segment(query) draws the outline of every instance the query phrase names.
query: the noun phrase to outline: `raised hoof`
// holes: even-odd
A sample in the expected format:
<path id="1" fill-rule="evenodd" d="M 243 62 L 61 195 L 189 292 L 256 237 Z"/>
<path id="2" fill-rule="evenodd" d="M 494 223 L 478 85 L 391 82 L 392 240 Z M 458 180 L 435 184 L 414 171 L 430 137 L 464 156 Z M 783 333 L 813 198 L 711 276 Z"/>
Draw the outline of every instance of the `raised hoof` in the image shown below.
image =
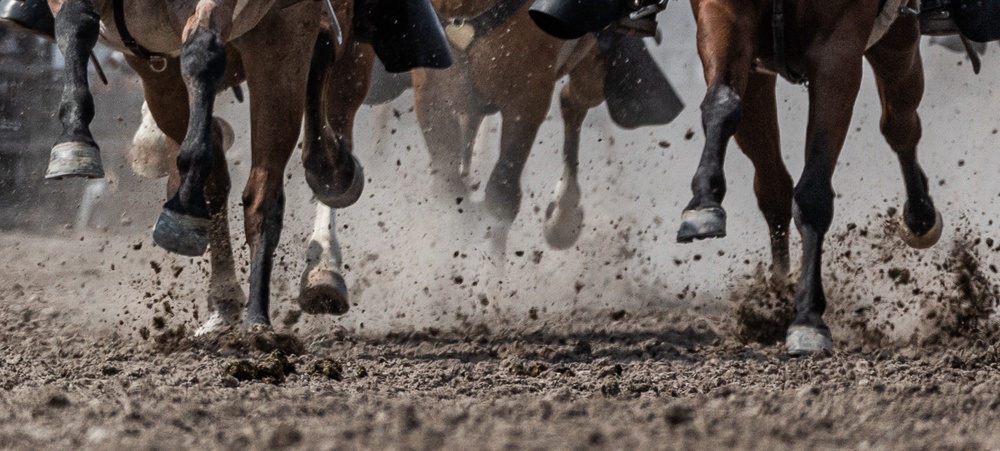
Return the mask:
<path id="1" fill-rule="evenodd" d="M 823 354 L 829 355 L 832 354 L 833 345 L 831 336 L 828 330 L 807 326 L 791 326 L 788 331 L 786 337 L 786 353 L 795 357 L 808 355 Z"/>
<path id="2" fill-rule="evenodd" d="M 551 248 L 558 250 L 564 250 L 573 246 L 577 241 L 581 235 L 584 217 L 584 211 L 581 207 L 577 207 L 570 212 L 560 211 L 557 216 L 557 207 L 555 203 L 550 203 L 546 211 L 546 217 L 544 223 L 544 237 Z"/>
<path id="3" fill-rule="evenodd" d="M 346 313 L 349 309 L 349 297 L 345 281 L 341 275 L 327 270 L 315 270 L 303 275 L 300 290 L 299 305 L 303 312 L 310 314 L 324 314 L 341 315 Z"/>
<path id="4" fill-rule="evenodd" d="M 677 241 L 680 243 L 687 243 L 697 240 L 712 238 L 726 237 L 726 212 L 720 207 L 710 207 L 705 209 L 693 210 L 685 210 L 682 214 L 682 223 L 677 234 Z"/>
<path id="5" fill-rule="evenodd" d="M 201 256 L 206 252 L 209 241 L 208 231 L 210 222 L 208 218 L 199 218 L 178 213 L 164 207 L 154 227 L 153 234 L 154 243 L 170 252 L 187 256 Z"/>
<path id="6" fill-rule="evenodd" d="M 313 189 L 317 199 L 324 204 L 332 208 L 345 208 L 351 206 L 359 200 L 363 191 L 365 185 L 363 168 L 358 159 L 351 154 L 351 160 L 354 166 L 353 177 L 347 189 L 341 192 L 333 193 L 328 193 L 322 192 L 329 188 L 328 185 L 318 189 Z"/>
<path id="7" fill-rule="evenodd" d="M 55 145 L 51 150 L 48 168 L 45 179 L 60 179 L 68 177 L 103 178 L 104 174 L 99 148 L 95 145 L 82 142 L 68 142 Z"/>
<path id="8" fill-rule="evenodd" d="M 904 209 L 897 212 L 896 217 L 897 229 L 898 233 L 905 243 L 912 248 L 921 249 L 929 248 L 938 242 L 942 234 L 943 228 L 943 220 L 940 211 L 935 210 L 935 222 L 931 229 L 922 235 L 913 232 L 906 223 L 904 213 L 908 206 L 904 206 Z"/>

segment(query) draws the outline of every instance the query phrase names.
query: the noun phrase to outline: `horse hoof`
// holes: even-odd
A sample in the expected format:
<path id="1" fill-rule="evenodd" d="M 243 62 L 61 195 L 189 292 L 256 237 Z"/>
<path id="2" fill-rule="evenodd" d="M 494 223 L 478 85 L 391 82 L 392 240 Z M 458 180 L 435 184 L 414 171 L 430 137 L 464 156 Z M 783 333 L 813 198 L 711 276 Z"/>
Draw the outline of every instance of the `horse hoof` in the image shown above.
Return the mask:
<path id="1" fill-rule="evenodd" d="M 333 193 L 325 192 L 330 190 L 330 185 L 321 185 L 318 189 L 314 188 L 313 191 L 319 201 L 332 208 L 345 208 L 351 206 L 359 200 L 363 191 L 365 185 L 363 167 L 354 155 L 350 155 L 354 167 L 352 180 L 347 188 L 341 192 Z"/>
<path id="2" fill-rule="evenodd" d="M 62 179 L 68 177 L 103 178 L 104 174 L 99 148 L 95 145 L 82 142 L 68 142 L 55 145 L 51 150 L 48 168 L 45 179 Z"/>
<path id="3" fill-rule="evenodd" d="M 299 305 L 303 312 L 310 314 L 324 314 L 341 315 L 346 313 L 349 309 L 349 296 L 345 281 L 341 275 L 327 270 L 313 270 L 303 276 L 300 290 Z"/>
<path id="4" fill-rule="evenodd" d="M 576 207 L 572 211 L 567 212 L 558 208 L 555 203 L 550 203 L 547 209 L 544 224 L 544 237 L 551 248 L 558 250 L 564 250 L 573 246 L 578 240 L 582 230 L 584 215 L 584 210 L 580 207 Z"/>
<path id="5" fill-rule="evenodd" d="M 195 257 L 203 255 L 207 250 L 209 239 L 208 230 L 210 222 L 208 218 L 199 218 L 178 213 L 164 208 L 154 227 L 153 234 L 154 243 L 170 252 L 182 255 Z"/>
<path id="6" fill-rule="evenodd" d="M 724 237 L 726 236 L 726 214 L 724 209 L 720 207 L 710 207 L 708 208 L 693 210 L 685 210 L 682 214 L 682 223 L 677 234 L 677 242 L 682 243 L 689 243 L 695 240 Z"/>
<path id="7" fill-rule="evenodd" d="M 199 328 L 195 330 L 194 335 L 197 337 L 221 331 L 226 329 L 235 323 L 235 318 L 228 318 L 218 312 L 212 312 L 207 319 Z"/>
<path id="8" fill-rule="evenodd" d="M 833 345 L 831 336 L 828 330 L 809 326 L 791 326 L 788 331 L 786 337 L 786 352 L 791 356 L 801 356 L 818 354 L 823 353 L 828 355 L 832 354 Z"/>
<path id="9" fill-rule="evenodd" d="M 908 246 L 918 249 L 925 249 L 930 247 L 937 243 L 942 234 L 943 228 L 943 220 L 940 211 L 935 210 L 935 221 L 933 226 L 925 233 L 920 235 L 912 231 L 906 223 L 904 213 L 907 208 L 905 205 L 903 210 L 898 211 L 896 215 L 897 229 L 899 235 Z"/>

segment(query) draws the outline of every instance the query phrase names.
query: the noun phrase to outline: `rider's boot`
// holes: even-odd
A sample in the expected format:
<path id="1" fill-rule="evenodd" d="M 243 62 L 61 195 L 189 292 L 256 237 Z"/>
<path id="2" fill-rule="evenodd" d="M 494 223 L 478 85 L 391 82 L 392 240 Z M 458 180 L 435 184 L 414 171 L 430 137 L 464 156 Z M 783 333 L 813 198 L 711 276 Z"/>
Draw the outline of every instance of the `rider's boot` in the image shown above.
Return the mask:
<path id="1" fill-rule="evenodd" d="M 921 30 L 921 34 L 934 36 L 941 35 L 950 35 L 957 34 L 959 30 L 953 17 L 951 0 L 922 0 L 919 18 Z"/>
<path id="2" fill-rule="evenodd" d="M 354 19 L 354 28 L 356 36 L 363 41 L 371 43 L 377 55 L 390 73 L 404 72 L 417 67 L 436 68 L 445 68 L 450 66 L 453 61 L 443 27 L 429 0 L 355 0 Z"/>
<path id="3" fill-rule="evenodd" d="M 54 41 L 54 20 L 46 0 L 0 0 L 0 25 L 22 30 Z"/>

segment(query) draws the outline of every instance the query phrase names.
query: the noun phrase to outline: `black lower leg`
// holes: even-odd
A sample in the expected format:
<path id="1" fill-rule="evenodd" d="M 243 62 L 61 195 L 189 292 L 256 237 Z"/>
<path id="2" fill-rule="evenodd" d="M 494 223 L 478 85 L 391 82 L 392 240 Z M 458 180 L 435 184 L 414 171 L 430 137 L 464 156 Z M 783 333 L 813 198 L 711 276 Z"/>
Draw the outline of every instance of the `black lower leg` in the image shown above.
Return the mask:
<path id="1" fill-rule="evenodd" d="M 212 116 L 214 100 L 225 70 L 226 58 L 225 48 L 219 36 L 208 30 L 199 28 L 192 33 L 181 49 L 181 72 L 188 86 L 191 103 L 187 133 L 179 151 L 178 160 L 178 167 L 181 177 L 179 191 L 163 206 L 167 209 L 191 216 L 209 218 L 204 191 L 205 184 L 212 171 L 213 159 L 211 147 L 212 143 Z"/>
<path id="2" fill-rule="evenodd" d="M 710 87 L 701 106 L 703 127 L 706 141 L 700 163 L 692 182 L 693 198 L 685 210 L 694 210 L 703 208 L 720 206 L 726 191 L 726 186 L 723 167 L 728 140 L 735 134 L 742 116 L 742 102 L 739 95 L 730 87 L 724 84 L 716 84 Z"/>
<path id="3" fill-rule="evenodd" d="M 271 325 L 269 314 L 270 284 L 274 253 L 279 242 L 282 229 L 285 197 L 280 193 L 264 212 L 260 229 L 251 248 L 250 294 L 244 326 L 248 326 L 257 324 L 266 325 Z"/>
<path id="4" fill-rule="evenodd" d="M 59 115 L 64 130 L 56 143 L 79 142 L 96 146 L 90 131 L 89 126 L 94 117 L 95 112 L 93 97 L 89 90 L 87 69 L 89 57 L 97 41 L 100 25 L 99 16 L 91 0 L 68 0 L 63 5 L 55 19 L 56 40 L 65 60 L 65 79 Z"/>
<path id="5" fill-rule="evenodd" d="M 834 206 L 834 194 L 831 183 L 832 170 L 807 164 L 802 177 L 794 192 L 795 204 L 794 213 L 795 221 L 801 235 L 803 248 L 801 275 L 795 294 L 796 317 L 792 324 L 826 329 L 822 317 L 826 307 L 826 300 L 822 284 L 822 246 L 824 237 L 832 222 Z"/>

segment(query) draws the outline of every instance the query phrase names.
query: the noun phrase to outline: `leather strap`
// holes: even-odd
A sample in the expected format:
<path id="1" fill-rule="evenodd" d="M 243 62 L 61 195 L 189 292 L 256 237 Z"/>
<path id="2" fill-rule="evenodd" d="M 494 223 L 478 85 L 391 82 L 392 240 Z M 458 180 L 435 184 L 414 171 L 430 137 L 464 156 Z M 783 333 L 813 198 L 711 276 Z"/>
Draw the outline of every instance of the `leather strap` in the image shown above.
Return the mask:
<path id="1" fill-rule="evenodd" d="M 128 30 L 125 19 L 123 4 L 124 0 L 113 0 L 113 12 L 115 24 L 118 31 L 119 35 L 127 49 L 136 56 L 151 62 L 154 58 L 159 59 L 165 58 L 169 55 L 150 51 L 137 42 Z"/>
<path id="2" fill-rule="evenodd" d="M 786 46 L 785 31 L 784 0 L 774 0 L 772 18 L 772 26 L 774 59 L 776 72 L 793 84 L 802 84 L 806 82 L 807 78 L 800 74 L 791 71 L 788 66 Z"/>

